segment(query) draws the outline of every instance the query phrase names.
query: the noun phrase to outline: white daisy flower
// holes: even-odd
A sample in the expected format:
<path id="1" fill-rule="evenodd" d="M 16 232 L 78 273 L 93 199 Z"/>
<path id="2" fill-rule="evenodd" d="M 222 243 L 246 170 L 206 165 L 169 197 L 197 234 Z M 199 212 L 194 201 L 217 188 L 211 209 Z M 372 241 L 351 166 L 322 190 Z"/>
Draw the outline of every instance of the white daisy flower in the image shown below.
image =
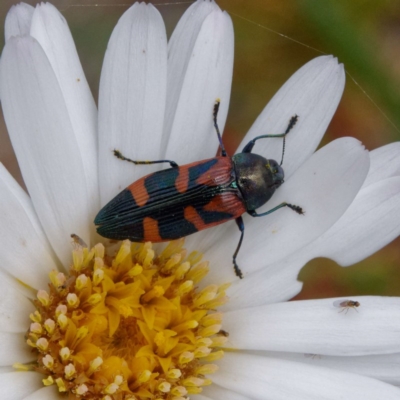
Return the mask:
<path id="1" fill-rule="evenodd" d="M 211 400 L 279 399 L 400 399 L 400 298 L 362 297 L 286 302 L 302 289 L 296 274 L 311 258 L 327 256 L 345 267 L 368 256 L 398 236 L 400 229 L 400 147 L 397 142 L 368 153 L 355 138 L 341 138 L 315 152 L 340 99 L 344 85 L 344 68 L 332 57 L 317 57 L 295 73 L 268 104 L 246 136 L 241 146 L 260 134 L 283 132 L 293 114 L 300 119 L 287 137 L 284 164 L 285 182 L 260 213 L 286 201 L 301 206 L 307 214 L 300 216 L 284 208 L 264 218 L 245 218 L 246 233 L 238 259 L 245 279 L 235 277 L 230 260 L 240 236 L 234 221 L 191 235 L 185 243 L 192 253 L 185 252 L 181 239 L 164 247 L 129 243 L 99 244 L 92 221 L 100 208 L 130 183 L 161 166 L 133 166 L 112 156 L 115 147 L 133 159 L 170 159 L 182 164 L 215 156 L 218 144 L 211 115 L 215 99 L 222 99 L 218 122 L 222 131 L 228 110 L 233 61 L 233 30 L 230 18 L 213 2 L 198 0 L 184 14 L 167 45 L 164 23 L 154 6 L 136 3 L 122 16 L 111 37 L 105 57 L 100 86 L 99 111 L 97 111 L 65 19 L 50 3 L 33 7 L 23 3 L 11 9 L 6 20 L 6 43 L 0 62 L 0 95 L 6 122 L 28 191 L 29 197 L 1 165 L 0 172 L 0 338 L 0 392 L 2 399 L 54 399 L 58 398 L 120 400 L 124 399 Z M 279 161 L 282 153 L 282 139 L 257 140 L 254 152 Z M 71 233 L 75 235 L 71 258 Z M 201 261 L 200 251 L 209 262 Z"/>

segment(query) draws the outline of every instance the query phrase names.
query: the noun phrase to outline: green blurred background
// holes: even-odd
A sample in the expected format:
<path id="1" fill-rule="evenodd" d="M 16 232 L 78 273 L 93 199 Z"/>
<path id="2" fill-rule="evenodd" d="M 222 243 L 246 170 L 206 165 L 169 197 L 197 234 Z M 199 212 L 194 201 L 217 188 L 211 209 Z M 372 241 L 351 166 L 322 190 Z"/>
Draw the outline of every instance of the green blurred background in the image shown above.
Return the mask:
<path id="1" fill-rule="evenodd" d="M 270 98 L 289 77 L 306 62 L 320 54 L 334 54 L 345 65 L 347 72 L 346 88 L 337 112 L 330 125 L 322 144 L 342 136 L 353 136 L 362 141 L 369 150 L 400 139 L 400 2 L 387 0 L 303 0 L 299 1 L 247 0 L 221 0 L 217 3 L 232 16 L 235 30 L 235 61 L 231 104 L 224 139 L 229 152 L 233 153 L 244 135 Z M 304 288 L 297 298 L 315 298 L 372 294 L 381 295 L 400 295 L 400 238 L 364 261 L 349 268 L 342 268 L 332 261 L 324 259 L 316 259 L 308 263 L 300 273 L 299 279 L 304 282 Z M 118 19 L 133 1 L 98 0 L 56 0 L 52 1 L 68 20 L 90 86 L 96 99 L 103 55 L 112 30 Z M 168 35 L 191 2 L 167 0 L 153 0 L 166 22 Z M 22 179 L 7 134 L 2 115 L 0 119 L 0 159 L 10 172 L 22 183 Z M 2 0 L 0 4 L 0 20 L 3 21 L 9 8 L 16 1 Z M 4 37 L 1 31 L 0 38 L 4 44 Z M 34 5 L 35 1 L 25 2 Z"/>

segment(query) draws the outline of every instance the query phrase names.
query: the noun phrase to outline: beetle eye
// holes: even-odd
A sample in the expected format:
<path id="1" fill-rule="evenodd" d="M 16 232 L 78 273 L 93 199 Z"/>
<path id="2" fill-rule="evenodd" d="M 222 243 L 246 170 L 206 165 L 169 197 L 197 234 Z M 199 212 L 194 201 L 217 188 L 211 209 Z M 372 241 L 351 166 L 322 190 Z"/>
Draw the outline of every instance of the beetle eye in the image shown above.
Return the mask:
<path id="1" fill-rule="evenodd" d="M 271 160 L 266 160 L 269 162 L 264 166 L 273 173 L 275 173 L 276 169 L 276 165 L 272 162 L 269 161 Z M 272 159 L 271 161 L 273 161 Z"/>

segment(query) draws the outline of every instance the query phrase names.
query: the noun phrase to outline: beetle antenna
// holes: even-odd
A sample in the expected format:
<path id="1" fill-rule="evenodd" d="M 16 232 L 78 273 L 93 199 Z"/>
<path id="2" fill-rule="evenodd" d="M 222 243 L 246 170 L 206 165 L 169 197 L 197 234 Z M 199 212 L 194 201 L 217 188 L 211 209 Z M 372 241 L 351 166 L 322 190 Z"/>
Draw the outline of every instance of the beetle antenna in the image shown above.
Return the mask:
<path id="1" fill-rule="evenodd" d="M 283 162 L 285 150 L 286 138 L 286 136 L 284 136 L 283 139 L 283 143 L 282 156 L 281 160 L 280 165 L 281 166 Z"/>
<path id="2" fill-rule="evenodd" d="M 285 151 L 286 140 L 286 136 L 291 130 L 297 122 L 299 117 L 297 116 L 299 115 L 296 115 L 292 116 L 287 127 L 286 131 L 284 132 L 283 141 L 282 158 L 280 164 L 281 165 L 282 165 Z"/>

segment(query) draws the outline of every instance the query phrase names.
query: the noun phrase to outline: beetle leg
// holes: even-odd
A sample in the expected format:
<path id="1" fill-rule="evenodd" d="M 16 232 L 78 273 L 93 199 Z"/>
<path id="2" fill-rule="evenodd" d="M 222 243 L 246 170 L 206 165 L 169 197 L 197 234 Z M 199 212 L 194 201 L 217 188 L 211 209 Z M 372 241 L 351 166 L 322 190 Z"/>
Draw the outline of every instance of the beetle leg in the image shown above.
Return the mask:
<path id="1" fill-rule="evenodd" d="M 254 210 L 248 210 L 247 212 L 253 217 L 261 217 L 270 214 L 279 209 L 284 207 L 288 207 L 297 213 L 301 215 L 304 215 L 304 212 L 302 208 L 298 206 L 290 204 L 291 203 L 282 202 L 284 203 L 282 203 L 275 207 L 270 210 L 263 213 L 259 214 Z"/>
<path id="2" fill-rule="evenodd" d="M 216 130 L 221 150 L 221 155 L 224 157 L 228 156 L 227 155 L 222 139 L 218 125 L 217 121 L 217 117 L 219 109 L 220 103 L 220 99 L 217 99 L 214 105 L 213 112 L 213 116 L 214 126 Z"/>
<path id="3" fill-rule="evenodd" d="M 170 167 L 177 168 L 178 166 L 179 165 L 175 162 L 170 160 L 166 160 L 146 161 L 135 161 L 124 156 L 122 154 L 119 150 L 114 149 L 114 152 L 113 150 L 115 157 L 116 157 L 122 160 L 134 163 L 136 165 L 145 165 L 163 163 L 168 163 L 172 166 Z"/>
<path id="4" fill-rule="evenodd" d="M 244 232 L 244 225 L 242 217 L 241 216 L 235 219 L 241 233 L 240 239 L 237 247 L 233 255 L 233 261 L 235 274 L 241 279 L 243 279 L 243 275 L 242 272 L 236 262 L 236 258 L 241 246 L 243 240 Z"/>
<path id="5" fill-rule="evenodd" d="M 298 115 L 293 115 L 295 116 L 292 116 L 286 129 L 284 133 L 278 134 L 270 134 L 258 136 L 253 139 L 247 143 L 245 147 L 243 148 L 242 153 L 251 153 L 256 141 L 260 139 L 267 138 L 276 138 L 283 137 L 283 138 L 289 133 L 296 123 L 298 119 Z"/>

